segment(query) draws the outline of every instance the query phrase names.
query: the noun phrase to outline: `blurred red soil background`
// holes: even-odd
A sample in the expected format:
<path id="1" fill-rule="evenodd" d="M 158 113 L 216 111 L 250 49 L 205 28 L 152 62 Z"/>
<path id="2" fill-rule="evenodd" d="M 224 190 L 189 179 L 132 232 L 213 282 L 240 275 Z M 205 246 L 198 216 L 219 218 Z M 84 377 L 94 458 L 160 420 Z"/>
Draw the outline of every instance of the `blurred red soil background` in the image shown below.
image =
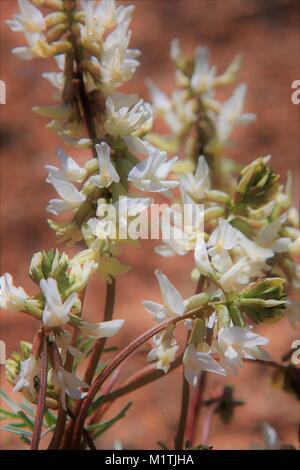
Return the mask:
<path id="1" fill-rule="evenodd" d="M 132 81 L 123 89 L 127 92 L 136 92 L 148 99 L 145 77 L 151 77 L 165 92 L 171 92 L 173 84 L 173 70 L 169 58 L 169 45 L 172 38 L 179 38 L 184 50 L 191 52 L 198 44 L 210 47 L 212 62 L 218 64 L 218 70 L 223 70 L 237 52 L 243 55 L 243 67 L 239 76 L 239 82 L 247 81 L 249 87 L 245 112 L 257 112 L 257 121 L 248 127 L 237 130 L 234 135 L 234 144 L 228 152 L 239 161 L 245 163 L 260 155 L 272 154 L 275 169 L 281 172 L 284 183 L 288 168 L 293 170 L 295 202 L 299 200 L 299 107 L 291 103 L 291 82 L 300 78 L 299 63 L 299 2 L 290 0 L 134 0 L 136 8 L 132 25 L 133 35 L 131 45 L 142 50 L 141 65 Z M 44 125 L 45 121 L 30 110 L 33 105 L 52 104 L 52 87 L 40 76 L 43 71 L 55 70 L 55 65 L 41 60 L 26 62 L 18 60 L 9 50 L 23 43 L 23 36 L 10 32 L 4 21 L 17 12 L 17 2 L 13 0 L 1 0 L 1 78 L 7 85 L 7 105 L 0 106 L 1 118 L 1 272 L 12 272 L 16 283 L 32 294 L 35 289 L 27 274 L 32 253 L 55 246 L 54 234 L 47 226 L 45 208 L 54 191 L 45 182 L 44 164 L 56 164 L 55 148 L 59 141 Z M 297 426 L 299 419 L 299 405 L 293 397 L 275 388 L 270 388 L 270 372 L 257 365 L 246 365 L 237 378 L 218 379 L 215 375 L 209 375 L 206 398 L 222 384 L 234 384 L 236 397 L 247 402 L 246 406 L 238 407 L 233 422 L 227 427 L 215 416 L 208 443 L 216 449 L 248 449 L 251 441 L 261 441 L 260 423 L 266 420 L 277 429 L 283 441 L 297 445 Z M 114 426 L 97 443 L 98 448 L 112 448 L 114 441 L 119 438 L 126 449 L 151 449 L 159 439 L 171 447 L 179 411 L 181 380 L 181 371 L 176 369 L 171 375 L 121 399 L 110 408 L 106 417 L 113 417 L 131 399 L 133 404 L 124 420 Z M 126 325 L 118 338 L 111 341 L 112 345 L 124 346 L 135 337 L 153 325 L 153 321 L 140 304 L 143 299 L 159 300 L 159 291 L 153 272 L 158 267 L 164 271 L 185 296 L 192 295 L 194 288 L 189 275 L 193 257 L 164 259 L 153 253 L 154 242 L 143 241 L 141 250 L 124 248 L 123 260 L 132 266 L 132 271 L 118 280 L 115 318 L 126 318 Z M 21 339 L 30 341 L 37 327 L 36 322 L 19 315 L 2 312 L 0 338 L 6 342 L 8 355 L 17 348 Z M 256 330 L 270 338 L 269 352 L 276 361 L 289 350 L 291 344 L 299 335 L 285 319 L 274 325 L 261 326 Z M 105 284 L 95 276 L 88 288 L 84 310 L 85 316 L 95 322 L 101 319 Z M 145 349 L 128 362 L 121 376 L 121 382 L 144 365 Z M 15 449 L 23 446 L 14 438 L 1 430 L 0 449 Z M 4 377 L 4 366 L 1 366 L 1 386 L 17 400 L 23 398 L 12 392 Z M 231 92 L 231 88 L 220 95 L 224 97 Z M 200 443 L 200 428 L 195 442 Z M 69 154 L 78 155 L 73 150 L 69 149 Z"/>

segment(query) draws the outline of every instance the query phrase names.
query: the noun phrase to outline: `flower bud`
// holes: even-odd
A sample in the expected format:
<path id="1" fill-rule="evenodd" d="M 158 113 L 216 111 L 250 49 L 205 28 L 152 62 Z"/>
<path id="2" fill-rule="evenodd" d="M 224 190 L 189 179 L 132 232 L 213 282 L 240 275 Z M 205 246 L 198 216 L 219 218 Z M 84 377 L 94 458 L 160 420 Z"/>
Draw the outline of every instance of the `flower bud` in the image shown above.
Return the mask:
<path id="1" fill-rule="evenodd" d="M 45 20 L 47 28 L 50 28 L 66 21 L 67 20 L 67 16 L 65 13 L 61 12 L 55 12 L 48 14 L 45 18 Z"/>
<path id="2" fill-rule="evenodd" d="M 265 157 L 263 158 L 259 158 L 255 160 L 241 171 L 241 175 L 236 189 L 235 198 L 235 212 L 241 215 L 247 215 L 248 210 L 247 206 L 249 205 L 253 210 L 271 201 L 278 192 L 279 188 L 279 175 L 275 174 L 271 167 L 267 165 L 270 157 Z"/>
<path id="3" fill-rule="evenodd" d="M 236 305 L 233 304 L 229 306 L 229 309 L 230 317 L 234 326 L 238 326 L 243 328 L 246 327 L 246 323 L 243 317 L 243 315 L 241 311 Z"/>
<path id="4" fill-rule="evenodd" d="M 229 204 L 231 199 L 229 195 L 229 194 L 226 193 L 222 191 L 216 190 L 210 190 L 205 193 L 205 199 L 209 201 L 218 203 L 225 204 L 225 205 Z"/>
<path id="5" fill-rule="evenodd" d="M 61 23 L 54 26 L 47 31 L 45 35 L 46 35 L 47 40 L 51 43 L 55 41 L 58 41 L 66 31 L 67 30 L 67 26 L 65 23 Z"/>
<path id="6" fill-rule="evenodd" d="M 243 311 L 254 321 L 258 323 L 270 318 L 279 317 L 283 316 L 281 310 L 286 308 L 286 294 L 284 288 L 285 279 L 279 278 L 266 278 L 250 284 L 241 292 L 239 301 Z"/>
<path id="7" fill-rule="evenodd" d="M 198 294 L 197 294 L 190 297 L 185 301 L 185 311 L 189 311 L 197 309 L 205 305 L 209 302 L 211 298 L 207 293 L 203 292 Z"/>
<path id="8" fill-rule="evenodd" d="M 217 207 L 212 207 L 204 210 L 204 220 L 207 222 L 218 218 L 224 216 L 225 212 L 224 208 L 216 206 Z"/>
<path id="9" fill-rule="evenodd" d="M 51 250 L 47 252 L 45 251 L 39 252 L 34 254 L 31 261 L 29 272 L 29 274 L 33 281 L 39 284 L 41 279 L 53 278 L 57 280 L 59 279 L 62 281 L 67 275 L 66 273 L 69 266 L 69 262 L 68 257 L 65 253 L 61 253 L 57 250 Z"/>
<path id="10" fill-rule="evenodd" d="M 205 333 L 206 332 L 205 323 L 202 319 L 198 318 L 196 318 L 194 322 L 189 341 L 189 344 L 191 344 L 195 346 L 196 349 L 200 343 L 204 341 Z"/>

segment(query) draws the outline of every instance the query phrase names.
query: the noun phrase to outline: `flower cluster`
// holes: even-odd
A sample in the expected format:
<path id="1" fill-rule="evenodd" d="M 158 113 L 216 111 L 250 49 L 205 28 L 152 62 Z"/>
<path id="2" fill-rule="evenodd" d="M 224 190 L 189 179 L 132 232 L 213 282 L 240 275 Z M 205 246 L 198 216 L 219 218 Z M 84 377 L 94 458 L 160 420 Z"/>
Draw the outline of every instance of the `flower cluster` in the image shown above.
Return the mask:
<path id="1" fill-rule="evenodd" d="M 49 336 L 49 340 L 57 350 L 56 355 L 52 354 L 51 366 L 48 387 L 51 392 L 50 398 L 58 397 L 57 390 L 61 391 L 64 407 L 66 407 L 65 392 L 74 399 L 83 398 L 84 394 L 79 389 L 88 386 L 73 374 L 64 369 L 65 364 L 68 353 L 75 357 L 81 356 L 81 352 L 72 345 L 72 335 L 66 327 L 71 326 L 83 335 L 97 339 L 111 337 L 118 333 L 124 322 L 123 320 L 114 320 L 98 323 L 90 323 L 81 319 L 82 304 L 81 298 L 90 276 L 96 267 L 93 263 L 88 262 L 81 266 L 75 260 L 70 260 L 66 254 L 51 250 L 47 252 L 34 253 L 30 267 L 29 274 L 33 281 L 39 286 L 40 292 L 30 297 L 21 287 L 14 287 L 12 276 L 6 272 L 1 278 L 0 307 L 14 312 L 19 311 L 26 313 L 41 321 L 44 330 Z M 15 384 L 14 390 L 23 392 L 25 396 L 35 403 L 37 399 L 37 380 L 40 365 L 39 354 L 40 333 L 38 333 L 34 341 L 33 347 L 21 347 L 22 356 L 16 355 L 7 364 L 7 375 L 10 381 Z"/>
<path id="2" fill-rule="evenodd" d="M 12 276 L 6 272 L 0 279 L 0 306 L 7 311 L 27 313 L 39 322 L 39 328 L 31 344 L 23 341 L 6 364 L 8 381 L 30 401 L 48 408 L 58 409 L 55 433 L 65 433 L 65 447 L 72 440 L 74 447 L 79 449 L 85 418 L 91 417 L 89 430 L 97 432 L 98 411 L 107 392 L 93 401 L 103 382 L 138 346 L 152 338 L 152 347 L 146 359 L 155 363 L 154 367 L 167 373 L 178 358 L 183 365 L 185 381 L 193 387 L 199 387 L 202 371 L 223 375 L 236 372 L 249 360 L 271 361 L 264 347 L 270 341 L 253 330 L 256 324 L 280 319 L 285 312 L 292 317 L 287 291 L 300 286 L 300 270 L 297 261 L 300 251 L 299 214 L 292 204 L 292 182 L 290 173 L 284 186 L 270 164 L 270 156 L 259 157 L 242 169 L 224 155 L 235 126 L 252 122 L 256 115 L 243 112 L 247 85 L 239 84 L 229 99 L 222 103 L 216 97 L 217 89 L 235 81 L 241 58 L 236 58 L 221 75 L 209 64 L 207 48 L 199 47 L 191 58 L 182 53 L 177 39 L 171 43 L 171 57 L 175 65 L 176 88 L 170 99 L 149 79 L 151 105 L 135 94 L 128 95 L 118 90 L 122 84 L 132 78 L 139 64 L 139 50 L 129 48 L 133 5 L 117 6 L 115 0 L 19 0 L 20 13 L 7 22 L 12 31 L 24 33 L 28 45 L 15 48 L 12 52 L 23 60 L 55 58 L 58 71 L 42 74 L 55 89 L 54 104 L 32 109 L 49 120 L 47 127 L 54 130 L 66 145 L 91 150 L 91 156 L 81 165 L 59 146 L 57 150 L 58 164 L 48 164 L 46 181 L 58 194 L 48 202 L 47 211 L 59 219 L 48 221 L 59 242 L 82 247 L 72 258 L 57 250 L 43 251 L 33 254 L 28 275 L 40 290 L 33 295 L 14 285 Z M 118 333 L 125 321 L 113 318 L 115 278 L 130 269 L 119 260 L 122 244 L 137 244 L 130 227 L 139 225 L 141 216 L 153 205 L 156 192 L 175 204 L 163 208 L 161 215 L 162 242 L 154 251 L 164 257 L 193 255 L 191 278 L 197 285 L 195 294 L 185 299 L 160 269 L 155 271 L 161 293 L 162 303 L 146 300 L 142 304 L 159 324 L 124 349 L 108 365 L 100 362 L 106 339 Z M 83 305 L 87 284 L 94 273 L 100 273 L 106 282 L 105 322 L 91 323 L 83 319 Z M 166 136 L 153 133 L 154 117 L 163 118 L 173 135 Z M 182 356 L 178 354 L 180 346 L 175 335 L 178 323 L 183 323 L 188 333 Z M 73 417 L 66 395 L 74 400 L 87 399 L 74 405 L 74 423 L 66 427 L 66 413 Z M 77 368 L 92 353 L 82 381 L 77 375 Z M 168 153 L 182 153 L 181 157 L 168 158 Z M 230 391 L 230 414 L 234 405 Z M 57 446 L 55 435 L 50 448 Z M 186 218 L 182 227 L 182 212 Z M 276 449 L 280 444 L 273 438 Z M 33 440 L 33 449 L 39 445 Z"/>

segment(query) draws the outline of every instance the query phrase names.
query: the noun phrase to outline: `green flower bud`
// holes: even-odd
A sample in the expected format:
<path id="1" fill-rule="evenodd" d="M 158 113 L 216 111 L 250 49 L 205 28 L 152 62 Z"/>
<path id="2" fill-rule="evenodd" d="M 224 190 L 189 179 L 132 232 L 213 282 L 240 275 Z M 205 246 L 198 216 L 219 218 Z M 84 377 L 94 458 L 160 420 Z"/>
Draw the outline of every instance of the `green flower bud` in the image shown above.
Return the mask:
<path id="1" fill-rule="evenodd" d="M 260 280 L 247 286 L 240 294 L 239 302 L 242 309 L 252 320 L 258 323 L 271 318 L 283 316 L 281 310 L 286 308 L 286 294 L 284 288 L 285 279 L 280 278 L 265 278 L 267 279 Z"/>
<path id="2" fill-rule="evenodd" d="M 234 326 L 246 327 L 246 323 L 243 317 L 243 315 L 241 311 L 236 305 L 232 304 L 233 305 L 230 305 L 228 309 L 230 314 L 230 317 Z"/>
<path id="3" fill-rule="evenodd" d="M 195 349 L 204 339 L 206 330 L 205 326 L 205 322 L 202 319 L 198 318 L 194 321 L 189 341 L 189 344 L 195 345 Z"/>
<path id="4" fill-rule="evenodd" d="M 236 189 L 235 198 L 235 212 L 241 215 L 247 215 L 248 209 L 248 205 L 251 209 L 255 209 L 271 201 L 278 192 L 279 188 L 279 175 L 275 174 L 272 168 L 267 165 L 269 157 L 262 157 L 255 160 L 241 171 L 241 175 Z"/>
<path id="5" fill-rule="evenodd" d="M 29 274 L 33 281 L 39 284 L 40 280 L 50 278 L 58 279 L 66 276 L 66 273 L 69 266 L 69 262 L 68 257 L 65 253 L 61 253 L 57 250 L 53 250 L 47 251 L 49 252 L 44 251 L 40 252 L 34 254 L 31 261 L 29 272 Z"/>
<path id="6" fill-rule="evenodd" d="M 187 311 L 194 310 L 205 305 L 209 302 L 211 298 L 207 293 L 203 292 L 192 296 L 188 298 L 185 302 L 185 310 Z"/>

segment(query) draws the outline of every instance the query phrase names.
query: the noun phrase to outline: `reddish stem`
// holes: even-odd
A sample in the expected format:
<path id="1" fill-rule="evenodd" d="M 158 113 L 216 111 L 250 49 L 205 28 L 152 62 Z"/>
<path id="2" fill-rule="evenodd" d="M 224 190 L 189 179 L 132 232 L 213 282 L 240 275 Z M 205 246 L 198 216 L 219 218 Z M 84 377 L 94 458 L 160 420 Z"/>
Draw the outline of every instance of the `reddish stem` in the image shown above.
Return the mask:
<path id="1" fill-rule="evenodd" d="M 46 401 L 47 381 L 48 363 L 47 338 L 43 331 L 42 344 L 42 349 L 40 357 L 41 364 L 40 365 L 40 373 L 39 378 L 40 378 L 38 398 L 34 426 L 33 433 L 32 437 L 31 450 L 38 450 L 41 434 Z"/>

